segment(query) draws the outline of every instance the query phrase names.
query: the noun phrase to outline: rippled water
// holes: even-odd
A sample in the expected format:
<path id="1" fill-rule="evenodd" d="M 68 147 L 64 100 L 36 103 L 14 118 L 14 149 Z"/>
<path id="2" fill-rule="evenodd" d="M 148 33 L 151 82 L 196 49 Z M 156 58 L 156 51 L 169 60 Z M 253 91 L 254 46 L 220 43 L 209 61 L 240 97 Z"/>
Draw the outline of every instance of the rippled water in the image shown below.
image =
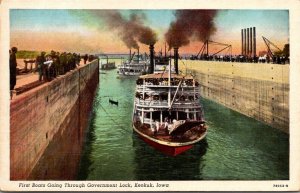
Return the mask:
<path id="1" fill-rule="evenodd" d="M 132 132 L 131 121 L 131 117 L 133 106 L 133 100 L 135 85 L 135 78 L 117 78 L 116 70 L 110 71 L 102 71 L 107 74 L 100 74 L 100 88 L 95 99 L 94 108 L 85 146 L 81 161 L 80 170 L 78 176 L 78 180 L 221 180 L 278 180 L 289 179 L 289 136 L 281 131 L 274 129 L 259 122 L 224 107 L 206 99 L 201 99 L 205 112 L 205 117 L 208 123 L 209 131 L 206 139 L 197 144 L 190 150 L 176 157 L 170 157 L 165 155 L 149 146 L 140 139 L 136 134 Z M 109 98 L 119 102 L 118 106 L 112 105 L 108 102 Z"/>

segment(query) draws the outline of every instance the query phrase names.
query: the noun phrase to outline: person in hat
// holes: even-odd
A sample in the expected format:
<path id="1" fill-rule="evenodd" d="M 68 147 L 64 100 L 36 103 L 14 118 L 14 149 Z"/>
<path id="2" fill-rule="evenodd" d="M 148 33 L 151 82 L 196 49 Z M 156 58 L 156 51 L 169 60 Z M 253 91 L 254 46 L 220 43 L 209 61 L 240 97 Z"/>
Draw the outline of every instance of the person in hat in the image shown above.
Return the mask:
<path id="1" fill-rule="evenodd" d="M 9 61 L 10 69 L 10 95 L 12 99 L 12 89 L 13 91 L 16 84 L 16 77 L 17 71 L 16 66 L 17 68 L 16 54 L 18 50 L 16 47 L 12 47 L 11 49 Z"/>
<path id="2" fill-rule="evenodd" d="M 44 63 L 46 59 L 45 58 L 45 52 L 41 52 L 41 53 L 38 57 L 37 55 L 36 62 L 38 67 L 39 77 L 39 81 L 45 80 L 44 67 Z"/>

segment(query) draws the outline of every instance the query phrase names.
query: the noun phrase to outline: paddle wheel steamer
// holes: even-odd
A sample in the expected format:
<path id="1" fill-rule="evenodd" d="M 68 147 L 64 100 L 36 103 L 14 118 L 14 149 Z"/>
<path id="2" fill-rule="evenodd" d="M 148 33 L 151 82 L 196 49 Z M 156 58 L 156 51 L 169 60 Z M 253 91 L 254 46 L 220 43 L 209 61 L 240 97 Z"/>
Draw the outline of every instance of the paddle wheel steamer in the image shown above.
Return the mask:
<path id="1" fill-rule="evenodd" d="M 174 54 L 174 59 L 175 73 L 172 72 L 171 63 L 170 59 L 167 59 L 168 66 L 158 72 L 154 71 L 154 66 L 152 66 L 153 72 L 154 73 L 141 76 L 136 80 L 136 88 L 134 104 L 133 121 L 133 129 L 145 142 L 168 155 L 175 156 L 193 147 L 194 144 L 205 138 L 207 131 L 203 114 L 203 109 L 199 101 L 200 95 L 198 82 L 190 75 L 178 75 L 178 52 Z"/>
<path id="2" fill-rule="evenodd" d="M 136 57 L 134 52 L 132 56 L 130 50 L 130 55 L 129 59 L 123 62 L 118 68 L 118 75 L 121 76 L 138 76 L 144 74 L 146 74 L 149 70 L 149 60 L 148 60 L 144 57 L 142 57 L 139 53 L 139 51 Z"/>

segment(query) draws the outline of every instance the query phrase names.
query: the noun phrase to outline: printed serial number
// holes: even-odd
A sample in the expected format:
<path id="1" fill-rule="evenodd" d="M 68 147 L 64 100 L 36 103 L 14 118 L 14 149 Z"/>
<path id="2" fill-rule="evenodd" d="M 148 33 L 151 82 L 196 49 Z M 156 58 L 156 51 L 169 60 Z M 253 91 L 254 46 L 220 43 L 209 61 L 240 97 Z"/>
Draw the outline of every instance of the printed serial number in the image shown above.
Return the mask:
<path id="1" fill-rule="evenodd" d="M 286 184 L 273 184 L 273 187 L 279 187 L 277 188 L 284 187 L 288 187 L 288 185 Z"/>

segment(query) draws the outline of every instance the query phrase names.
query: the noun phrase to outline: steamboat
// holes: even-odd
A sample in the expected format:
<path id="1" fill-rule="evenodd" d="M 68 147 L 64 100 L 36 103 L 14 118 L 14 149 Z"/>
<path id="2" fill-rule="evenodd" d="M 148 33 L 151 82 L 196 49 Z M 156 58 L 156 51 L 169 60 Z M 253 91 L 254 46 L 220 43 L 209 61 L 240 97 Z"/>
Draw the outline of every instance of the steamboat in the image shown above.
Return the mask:
<path id="1" fill-rule="evenodd" d="M 193 147 L 194 144 L 205 138 L 207 131 L 203 114 L 203 109 L 199 101 L 200 94 L 199 91 L 198 82 L 190 75 L 178 75 L 178 49 L 174 48 L 174 64 L 175 72 L 172 72 L 171 63 L 171 59 L 166 57 L 165 56 L 162 63 L 168 64 L 168 68 L 165 67 L 155 72 L 154 64 L 158 59 L 154 60 L 153 53 L 153 47 L 150 46 L 150 70 L 153 72 L 150 74 L 139 76 L 136 82 L 136 86 L 133 115 L 133 129 L 146 143 L 168 155 L 175 156 L 184 152 Z"/>
<path id="2" fill-rule="evenodd" d="M 119 76 L 137 76 L 148 73 L 149 68 L 149 61 L 145 58 L 147 57 L 143 57 L 138 53 L 135 57 L 135 53 L 134 52 L 132 56 L 130 51 L 129 58 L 129 59 L 123 62 L 118 68 L 118 72 Z"/>
<path id="3" fill-rule="evenodd" d="M 108 70 L 115 69 L 116 67 L 115 62 L 109 62 L 109 60 L 108 55 L 102 54 L 99 56 L 100 62 L 100 69 L 103 70 Z M 106 58 L 106 63 L 103 63 L 103 61 L 100 56 L 105 56 Z"/>
<path id="4" fill-rule="evenodd" d="M 101 70 L 109 70 L 117 68 L 116 67 L 115 62 L 108 62 L 104 64 L 101 63 L 100 67 L 101 65 Z"/>

